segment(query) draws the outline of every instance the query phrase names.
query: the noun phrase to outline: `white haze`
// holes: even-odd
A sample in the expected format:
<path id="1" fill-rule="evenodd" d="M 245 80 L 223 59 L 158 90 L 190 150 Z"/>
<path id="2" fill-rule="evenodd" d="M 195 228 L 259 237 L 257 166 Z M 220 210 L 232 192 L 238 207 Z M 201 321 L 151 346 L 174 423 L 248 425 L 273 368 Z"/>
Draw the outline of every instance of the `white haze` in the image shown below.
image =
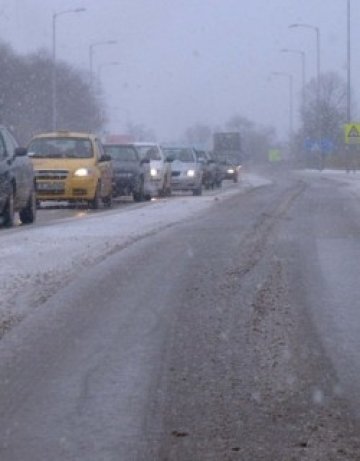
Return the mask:
<path id="1" fill-rule="evenodd" d="M 299 22 L 315 25 L 321 29 L 321 51 L 322 71 L 335 71 L 346 78 L 346 0 L 340 0 L 224 0 L 46 0 L 3 0 L 0 5 L 0 39 L 10 44 L 17 52 L 28 53 L 42 48 L 51 52 L 52 13 L 84 6 L 88 11 L 60 17 L 57 22 L 57 57 L 88 72 L 89 67 L 89 44 L 116 38 L 117 45 L 97 47 L 94 54 L 94 71 L 102 64 L 119 60 L 120 65 L 103 67 L 102 80 L 110 119 L 109 130 L 116 132 L 122 131 L 127 120 L 153 128 L 160 138 L 167 140 L 178 137 L 188 126 L 200 122 L 214 126 L 222 126 L 233 113 L 239 113 L 258 123 L 275 126 L 280 137 L 286 136 L 288 128 L 288 93 L 285 79 L 268 77 L 272 71 L 291 72 L 295 79 L 296 111 L 298 109 L 301 72 L 299 56 L 279 53 L 281 48 L 303 49 L 307 55 L 307 78 L 314 77 L 316 68 L 315 35 L 313 31 L 304 29 L 288 29 L 289 24 Z M 360 32 L 356 26 L 360 20 L 360 3 L 352 1 L 353 82 L 359 81 Z"/>

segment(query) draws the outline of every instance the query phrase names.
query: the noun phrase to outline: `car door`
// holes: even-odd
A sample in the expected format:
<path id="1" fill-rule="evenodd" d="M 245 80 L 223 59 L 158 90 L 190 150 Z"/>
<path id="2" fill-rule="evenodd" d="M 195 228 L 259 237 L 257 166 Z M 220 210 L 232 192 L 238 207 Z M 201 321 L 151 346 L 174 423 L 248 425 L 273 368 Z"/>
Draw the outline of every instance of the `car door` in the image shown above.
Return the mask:
<path id="1" fill-rule="evenodd" d="M 7 154 L 6 147 L 2 130 L 0 130 L 0 212 L 2 212 L 6 204 L 8 196 L 10 184 L 9 167 Z"/>
<path id="2" fill-rule="evenodd" d="M 5 130 L 3 133 L 3 138 L 5 143 L 6 151 L 9 167 L 11 170 L 11 175 L 15 178 L 16 184 L 15 209 L 25 205 L 28 197 L 30 188 L 30 184 L 32 180 L 32 175 L 30 170 L 29 172 L 29 161 L 27 157 L 15 157 L 15 149 L 19 146 L 15 140 L 9 132 Z"/>
<path id="3" fill-rule="evenodd" d="M 101 159 L 105 154 L 105 152 L 102 145 L 98 139 L 96 139 L 95 142 L 98 155 L 99 162 L 98 163 L 101 174 L 101 197 L 108 197 L 112 192 L 112 175 L 113 177 L 112 169 L 112 165 L 111 161 L 102 161 Z"/>

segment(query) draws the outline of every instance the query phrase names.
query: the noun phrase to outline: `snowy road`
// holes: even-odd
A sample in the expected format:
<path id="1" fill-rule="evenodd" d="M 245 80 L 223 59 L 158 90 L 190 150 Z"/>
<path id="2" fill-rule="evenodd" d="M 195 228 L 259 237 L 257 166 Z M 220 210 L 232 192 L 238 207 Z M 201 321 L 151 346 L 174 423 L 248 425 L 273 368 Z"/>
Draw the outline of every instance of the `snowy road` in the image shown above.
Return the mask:
<path id="1" fill-rule="evenodd" d="M 356 186 L 315 174 L 273 175 L 269 181 L 247 174 L 242 185 L 201 198 L 183 197 L 125 211 L 114 210 L 48 225 L 2 232 L 0 238 L 3 261 L 0 271 L 3 329 L 15 325 L 0 340 L 0 461 L 35 461 L 62 460 L 106 461 L 339 460 L 360 460 L 359 428 L 356 415 L 359 408 L 360 366 L 355 359 L 360 355 L 356 275 L 359 271 L 359 244 L 360 214 Z"/>

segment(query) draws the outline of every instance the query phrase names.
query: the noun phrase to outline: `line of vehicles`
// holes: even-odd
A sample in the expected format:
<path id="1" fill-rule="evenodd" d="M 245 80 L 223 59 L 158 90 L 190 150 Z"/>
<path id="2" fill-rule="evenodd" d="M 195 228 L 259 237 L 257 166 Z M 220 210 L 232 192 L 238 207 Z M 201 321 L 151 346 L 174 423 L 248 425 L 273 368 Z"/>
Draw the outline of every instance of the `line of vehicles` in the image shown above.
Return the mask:
<path id="1" fill-rule="evenodd" d="M 96 134 L 62 131 L 45 133 L 34 136 L 26 148 L 19 147 L 11 132 L 4 126 L 0 126 L 0 218 L 4 226 L 11 227 L 15 222 L 14 216 L 17 211 L 22 224 L 35 222 L 36 212 L 42 201 L 61 201 L 86 203 L 90 208 L 111 207 L 114 197 L 131 196 L 137 202 L 150 199 L 158 196 L 163 197 L 170 196 L 173 191 L 189 191 L 198 197 L 204 189 L 220 187 L 224 179 L 230 179 L 237 183 L 241 166 L 239 156 L 230 162 L 219 146 L 217 154 L 187 146 L 171 145 L 162 146 L 153 142 L 102 143 Z"/>

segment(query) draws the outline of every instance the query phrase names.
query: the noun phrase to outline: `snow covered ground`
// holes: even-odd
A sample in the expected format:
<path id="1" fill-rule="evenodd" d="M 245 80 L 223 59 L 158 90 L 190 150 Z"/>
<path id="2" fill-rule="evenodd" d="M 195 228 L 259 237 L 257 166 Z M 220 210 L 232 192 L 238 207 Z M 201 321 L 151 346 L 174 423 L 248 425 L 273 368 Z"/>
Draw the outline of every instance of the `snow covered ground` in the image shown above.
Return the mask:
<path id="1" fill-rule="evenodd" d="M 299 174 L 314 177 L 318 177 L 319 179 L 324 178 L 331 180 L 337 181 L 347 185 L 351 189 L 353 193 L 360 195 L 360 171 L 355 172 L 351 171 L 348 173 L 343 170 L 321 170 L 323 171 L 315 170 L 304 170 Z"/>
<path id="2" fill-rule="evenodd" d="M 237 184 L 200 197 L 181 196 L 168 200 L 162 200 L 129 209 L 116 209 L 72 219 L 67 219 L 42 226 L 27 226 L 21 229 L 0 231 L 0 252 L 2 256 L 2 263 L 0 269 L 0 337 L 8 329 L 42 304 L 60 289 L 89 267 L 103 260 L 110 255 L 138 241 L 162 230 L 170 227 L 210 208 L 214 203 L 253 188 L 270 184 L 268 180 L 256 175 L 244 173 L 241 181 Z"/>

